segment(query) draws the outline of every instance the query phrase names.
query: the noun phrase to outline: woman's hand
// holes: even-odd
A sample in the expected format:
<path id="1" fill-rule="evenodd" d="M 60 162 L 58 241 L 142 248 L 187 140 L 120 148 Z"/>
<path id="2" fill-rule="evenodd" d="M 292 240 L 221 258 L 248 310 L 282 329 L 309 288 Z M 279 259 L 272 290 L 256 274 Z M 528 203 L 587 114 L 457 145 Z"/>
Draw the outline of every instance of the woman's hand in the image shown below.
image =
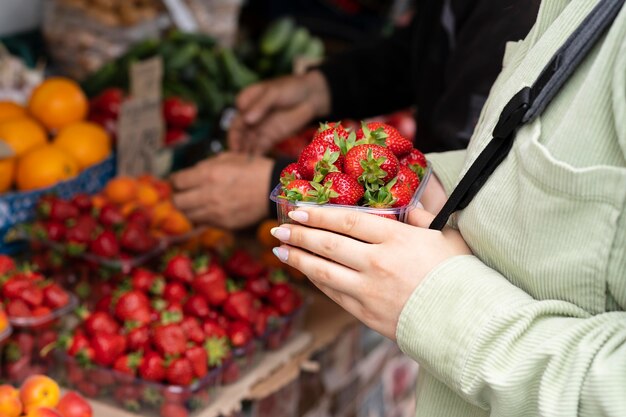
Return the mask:
<path id="1" fill-rule="evenodd" d="M 421 208 L 410 213 L 410 225 L 373 215 L 345 209 L 315 208 L 301 208 L 288 214 L 298 225 L 286 224 L 272 230 L 272 234 L 286 244 L 273 250 L 279 259 L 303 272 L 318 287 L 332 299 L 368 326 L 395 341 L 397 323 L 403 307 L 412 293 L 435 267 L 450 258 L 472 253 L 459 232 L 450 228 L 439 231 L 427 229 L 434 216 Z"/>

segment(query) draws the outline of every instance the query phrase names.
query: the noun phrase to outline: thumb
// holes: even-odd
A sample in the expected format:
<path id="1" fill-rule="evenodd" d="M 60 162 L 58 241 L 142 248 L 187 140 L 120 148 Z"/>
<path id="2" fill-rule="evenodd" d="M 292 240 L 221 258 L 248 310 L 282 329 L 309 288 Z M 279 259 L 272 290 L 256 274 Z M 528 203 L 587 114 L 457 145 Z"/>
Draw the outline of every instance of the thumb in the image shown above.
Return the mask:
<path id="1" fill-rule="evenodd" d="M 409 213 L 409 219 L 408 223 L 414 226 L 424 228 L 428 228 L 435 217 L 433 214 L 427 211 L 422 208 L 416 208 Z"/>

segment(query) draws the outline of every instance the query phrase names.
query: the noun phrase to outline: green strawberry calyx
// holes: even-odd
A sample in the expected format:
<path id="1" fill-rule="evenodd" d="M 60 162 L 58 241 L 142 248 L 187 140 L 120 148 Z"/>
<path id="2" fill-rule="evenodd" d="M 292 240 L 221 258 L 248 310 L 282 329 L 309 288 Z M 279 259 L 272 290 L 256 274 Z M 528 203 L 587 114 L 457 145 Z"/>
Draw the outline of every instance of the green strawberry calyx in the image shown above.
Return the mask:
<path id="1" fill-rule="evenodd" d="M 372 149 L 368 149 L 366 158 L 360 161 L 360 165 L 363 170 L 362 174 L 358 179 L 361 183 L 375 190 L 379 189 L 384 184 L 383 179 L 387 176 L 387 172 L 380 167 L 387 161 L 387 157 L 374 158 Z"/>

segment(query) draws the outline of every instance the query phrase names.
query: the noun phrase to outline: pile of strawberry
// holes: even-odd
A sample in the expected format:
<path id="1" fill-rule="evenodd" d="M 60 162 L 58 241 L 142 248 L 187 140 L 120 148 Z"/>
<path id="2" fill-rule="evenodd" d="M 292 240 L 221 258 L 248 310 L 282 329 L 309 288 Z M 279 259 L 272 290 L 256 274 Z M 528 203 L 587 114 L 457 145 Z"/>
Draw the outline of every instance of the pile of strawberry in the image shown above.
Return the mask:
<path id="1" fill-rule="evenodd" d="M 312 142 L 303 149 L 296 163 L 288 165 L 281 173 L 282 192 L 280 197 L 292 201 L 299 201 L 379 208 L 395 208 L 405 206 L 409 204 L 423 177 L 427 164 L 426 157 L 418 150 L 413 148 L 412 142 L 403 136 L 392 126 L 379 122 L 362 123 L 360 129 L 352 132 L 335 123 L 322 124 L 315 135 Z"/>
<path id="2" fill-rule="evenodd" d="M 222 265 L 215 257 L 204 255 L 193 258 L 181 252 L 168 254 L 159 273 L 147 268 L 135 268 L 126 276 L 113 293 L 103 295 L 91 312 L 81 312 L 82 324 L 71 334 L 64 338 L 63 348 L 81 364 L 93 364 L 148 381 L 180 386 L 187 386 L 203 378 L 214 368 L 222 364 L 255 339 L 264 335 L 272 321 L 294 313 L 301 304 L 301 297 L 278 271 L 270 271 L 244 251 L 238 250 Z M 71 382 L 84 392 L 94 392 L 94 387 L 80 388 L 98 382 L 75 378 Z"/>

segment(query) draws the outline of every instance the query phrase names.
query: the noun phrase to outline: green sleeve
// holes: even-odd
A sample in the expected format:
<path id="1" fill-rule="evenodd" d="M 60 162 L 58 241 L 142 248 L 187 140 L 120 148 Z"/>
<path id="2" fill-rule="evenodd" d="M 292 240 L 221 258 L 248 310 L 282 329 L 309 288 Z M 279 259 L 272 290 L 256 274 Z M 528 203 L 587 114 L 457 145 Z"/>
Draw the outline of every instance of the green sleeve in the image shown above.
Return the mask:
<path id="1" fill-rule="evenodd" d="M 459 150 L 440 153 L 430 153 L 426 155 L 427 159 L 431 163 L 434 173 L 442 184 L 448 197 L 456 185 L 461 171 L 464 165 L 466 154 L 466 150 Z"/>
<path id="2" fill-rule="evenodd" d="M 626 312 L 601 313 L 593 316 L 571 303 L 555 300 L 537 301 L 480 261 L 476 256 L 453 257 L 437 267 L 414 292 L 402 311 L 397 330 L 398 343 L 405 352 L 464 399 L 497 415 L 604 416 L 626 416 Z"/>

